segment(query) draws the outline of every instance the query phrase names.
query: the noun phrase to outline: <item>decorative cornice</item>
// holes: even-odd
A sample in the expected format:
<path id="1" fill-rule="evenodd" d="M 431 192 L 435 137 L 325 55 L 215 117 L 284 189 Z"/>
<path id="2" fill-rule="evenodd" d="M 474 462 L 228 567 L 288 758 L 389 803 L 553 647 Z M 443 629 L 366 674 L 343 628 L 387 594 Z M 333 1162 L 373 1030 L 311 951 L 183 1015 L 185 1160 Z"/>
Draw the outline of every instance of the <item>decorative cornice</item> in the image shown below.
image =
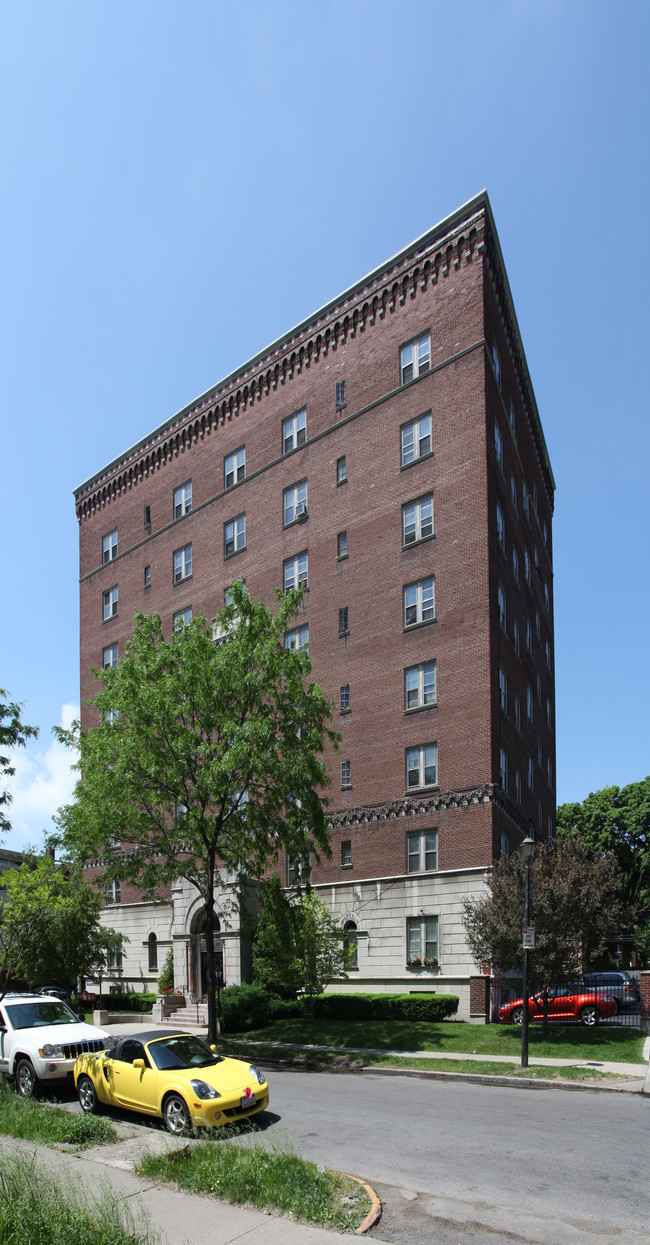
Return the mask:
<path id="1" fill-rule="evenodd" d="M 494 784 L 484 784 L 480 786 L 460 791 L 441 791 L 422 797 L 409 796 L 373 806 L 360 806 L 337 813 L 329 820 L 328 825 L 330 830 L 388 820 L 400 817 L 415 817 L 423 814 L 469 807 L 494 802 L 497 789 Z"/>
<path id="2" fill-rule="evenodd" d="M 250 407 L 260 403 L 270 393 L 318 363 L 338 348 L 417 298 L 483 250 L 482 240 L 488 197 L 480 195 L 394 257 L 230 375 L 74 491 L 78 518 L 82 521 L 137 484 Z"/>

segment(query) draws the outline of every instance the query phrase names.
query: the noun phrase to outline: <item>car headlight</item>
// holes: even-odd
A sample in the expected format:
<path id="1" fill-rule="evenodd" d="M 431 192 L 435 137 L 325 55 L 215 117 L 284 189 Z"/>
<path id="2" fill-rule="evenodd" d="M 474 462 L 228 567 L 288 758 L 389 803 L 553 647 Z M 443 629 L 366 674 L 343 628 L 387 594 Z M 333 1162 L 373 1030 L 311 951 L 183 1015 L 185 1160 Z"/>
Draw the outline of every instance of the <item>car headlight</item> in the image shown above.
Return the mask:
<path id="1" fill-rule="evenodd" d="M 61 1045 L 46 1044 L 39 1051 L 41 1058 L 49 1059 L 56 1058 L 62 1059 L 65 1057 Z"/>
<path id="2" fill-rule="evenodd" d="M 216 1099 L 221 1097 L 221 1094 L 213 1087 L 201 1080 L 191 1080 L 191 1087 L 195 1094 L 200 1099 Z"/>
<path id="3" fill-rule="evenodd" d="M 262 1084 L 266 1081 L 263 1073 L 258 1067 L 254 1065 L 249 1065 L 249 1075 L 254 1079 L 260 1084 Z"/>

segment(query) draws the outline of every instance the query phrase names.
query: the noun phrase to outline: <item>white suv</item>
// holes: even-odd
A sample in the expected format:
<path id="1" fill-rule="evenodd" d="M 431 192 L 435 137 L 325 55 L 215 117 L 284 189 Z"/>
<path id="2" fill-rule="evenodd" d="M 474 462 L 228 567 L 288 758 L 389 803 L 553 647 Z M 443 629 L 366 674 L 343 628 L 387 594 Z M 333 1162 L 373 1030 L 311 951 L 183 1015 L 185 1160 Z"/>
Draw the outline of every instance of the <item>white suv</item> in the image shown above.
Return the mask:
<path id="1" fill-rule="evenodd" d="M 0 1074 L 15 1081 L 18 1093 L 25 1098 L 35 1097 L 42 1083 L 57 1086 L 72 1081 L 73 1068 L 79 1054 L 99 1052 L 112 1044 L 113 1038 L 105 1031 L 80 1021 L 65 1003 L 53 997 L 31 995 L 7 994 L 0 1004 Z"/>

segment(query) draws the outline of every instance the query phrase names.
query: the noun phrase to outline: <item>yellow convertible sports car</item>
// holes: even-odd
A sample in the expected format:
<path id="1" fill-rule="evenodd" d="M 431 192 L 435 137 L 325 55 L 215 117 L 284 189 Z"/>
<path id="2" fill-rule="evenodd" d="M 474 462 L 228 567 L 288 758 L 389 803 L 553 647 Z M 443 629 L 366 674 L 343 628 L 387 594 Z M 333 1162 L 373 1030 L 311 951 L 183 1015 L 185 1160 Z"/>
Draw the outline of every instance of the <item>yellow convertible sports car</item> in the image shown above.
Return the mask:
<path id="1" fill-rule="evenodd" d="M 196 1036 L 189 1033 L 166 1033 L 153 1029 L 118 1038 L 114 1045 L 99 1055 L 81 1054 L 74 1067 L 74 1081 L 83 1112 L 96 1112 L 103 1105 L 129 1109 L 162 1118 L 169 1132 L 179 1136 L 193 1126 L 218 1126 L 248 1118 L 268 1107 L 269 1093 L 264 1074 L 255 1065 L 222 1056 Z"/>

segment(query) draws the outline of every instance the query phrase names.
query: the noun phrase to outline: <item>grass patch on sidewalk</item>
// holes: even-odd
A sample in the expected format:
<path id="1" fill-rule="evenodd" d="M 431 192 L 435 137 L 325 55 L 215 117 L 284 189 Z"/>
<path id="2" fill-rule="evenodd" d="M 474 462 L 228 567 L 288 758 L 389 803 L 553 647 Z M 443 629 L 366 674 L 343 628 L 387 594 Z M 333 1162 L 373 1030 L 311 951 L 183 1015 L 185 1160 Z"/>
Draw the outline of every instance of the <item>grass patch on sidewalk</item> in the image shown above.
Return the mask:
<path id="1" fill-rule="evenodd" d="M 515 1060 L 521 1052 L 521 1028 L 513 1025 L 475 1025 L 460 1021 L 439 1023 L 392 1021 L 353 1022 L 345 1021 L 315 1021 L 312 1025 L 302 1020 L 277 1021 L 264 1028 L 237 1036 L 240 1043 L 269 1042 L 326 1045 L 346 1048 L 404 1050 L 458 1053 L 511 1055 Z M 529 1049 L 531 1056 L 641 1063 L 645 1033 L 636 1029 L 595 1026 L 592 1030 L 583 1026 L 551 1025 L 548 1035 L 544 1038 L 541 1025 L 532 1024 L 529 1029 Z"/>
<path id="2" fill-rule="evenodd" d="M 424 1071 L 463 1073 L 495 1077 L 514 1077 L 522 1079 L 536 1079 L 553 1081 L 568 1080 L 588 1083 L 596 1081 L 620 1082 L 635 1079 L 624 1074 L 605 1072 L 598 1069 L 573 1066 L 556 1067 L 541 1065 L 531 1065 L 523 1069 L 518 1063 L 509 1064 L 475 1060 L 431 1059 L 423 1059 L 392 1056 L 370 1056 L 363 1059 L 363 1067 L 391 1067 Z"/>
<path id="3" fill-rule="evenodd" d="M 136 1167 L 137 1174 L 174 1184 L 188 1192 L 205 1194 L 237 1204 L 246 1204 L 262 1209 L 273 1209 L 300 1220 L 339 1230 L 348 1230 L 357 1228 L 370 1210 L 370 1198 L 357 1182 L 342 1174 L 324 1169 L 302 1158 L 287 1140 L 268 1147 L 258 1143 L 240 1145 L 202 1141 L 161 1155 L 149 1155 Z"/>
<path id="4" fill-rule="evenodd" d="M 3 1155 L 0 1177 L 0 1241 L 5 1245 L 87 1245 L 154 1245 L 157 1237 L 143 1221 L 134 1221 L 124 1202 L 108 1192 L 93 1200 L 86 1191 L 76 1190 L 70 1181 L 55 1177 L 34 1159 L 23 1156 Z"/>
<path id="5" fill-rule="evenodd" d="M 21 1099 L 11 1086 L 0 1082 L 0 1133 L 20 1139 L 37 1142 L 48 1145 L 54 1143 L 74 1145 L 80 1147 L 96 1143 L 117 1140 L 117 1134 L 110 1122 L 100 1117 L 87 1115 L 73 1115 L 66 1111 L 37 1101 Z"/>

